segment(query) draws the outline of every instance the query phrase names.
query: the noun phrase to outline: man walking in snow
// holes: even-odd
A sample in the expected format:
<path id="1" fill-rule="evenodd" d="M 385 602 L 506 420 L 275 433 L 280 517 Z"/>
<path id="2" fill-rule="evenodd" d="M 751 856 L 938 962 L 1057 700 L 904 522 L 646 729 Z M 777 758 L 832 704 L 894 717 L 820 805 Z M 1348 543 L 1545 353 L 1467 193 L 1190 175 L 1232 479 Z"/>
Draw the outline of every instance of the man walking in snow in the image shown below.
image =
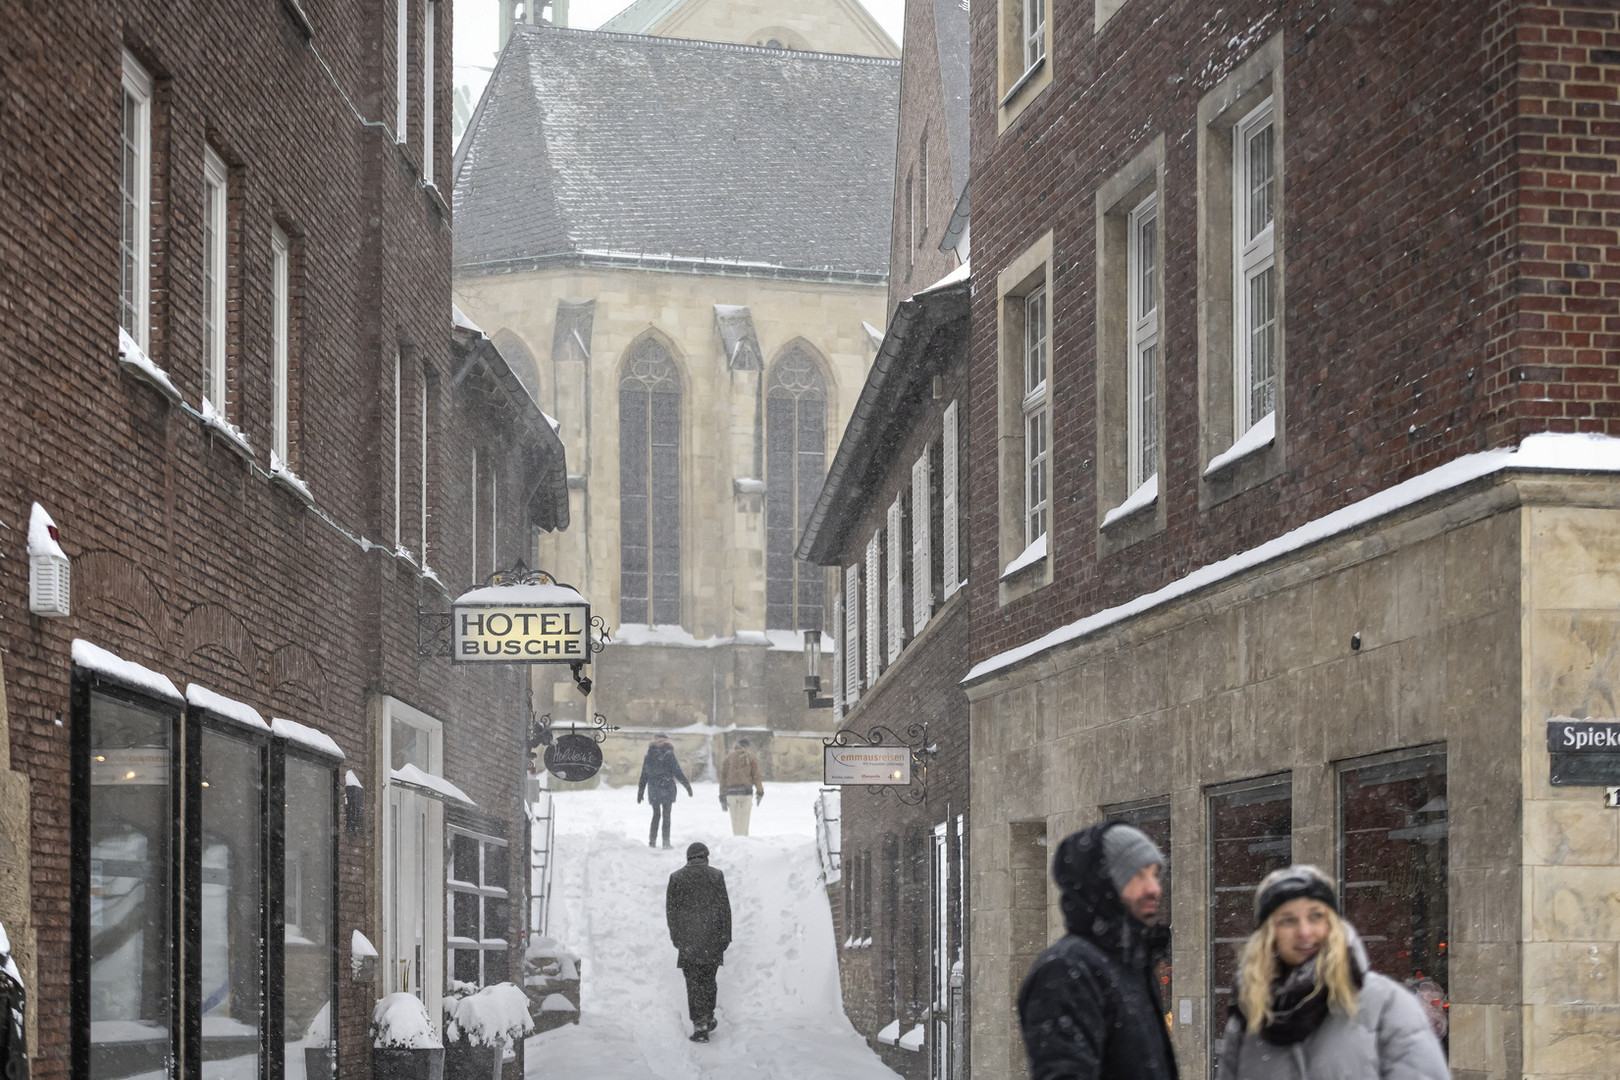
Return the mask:
<path id="1" fill-rule="evenodd" d="M 1018 995 L 1018 1005 L 1031 1080 L 1176 1080 L 1177 1070 L 1154 974 L 1155 963 L 1168 945 L 1168 930 L 1158 924 L 1162 854 L 1146 834 L 1123 822 L 1105 822 L 1073 833 L 1060 843 L 1052 868 L 1068 933 L 1049 947 L 1033 964 Z"/>
<path id="2" fill-rule="evenodd" d="M 717 993 L 716 974 L 731 939 L 731 910 L 723 872 L 708 865 L 708 847 L 696 841 L 687 848 L 687 864 L 670 875 L 666 895 L 666 917 L 671 940 L 678 952 L 678 967 L 684 972 L 687 988 L 689 1015 L 694 1028 L 691 1040 L 705 1043 L 716 1026 L 714 1014 Z"/>
<path id="3" fill-rule="evenodd" d="M 650 744 L 645 756 L 638 787 L 637 803 L 641 803 L 644 793 L 652 804 L 652 818 L 649 833 L 649 847 L 655 847 L 661 822 L 663 848 L 671 848 L 670 835 L 672 805 L 677 796 L 676 782 L 685 788 L 690 798 L 693 794 L 692 788 L 680 766 L 667 734 L 658 733 Z"/>
<path id="4" fill-rule="evenodd" d="M 749 748 L 750 742 L 745 738 L 739 740 L 733 750 L 723 759 L 720 770 L 720 802 L 723 810 L 729 808 L 734 836 L 748 836 L 751 808 L 764 798 L 760 764 Z"/>

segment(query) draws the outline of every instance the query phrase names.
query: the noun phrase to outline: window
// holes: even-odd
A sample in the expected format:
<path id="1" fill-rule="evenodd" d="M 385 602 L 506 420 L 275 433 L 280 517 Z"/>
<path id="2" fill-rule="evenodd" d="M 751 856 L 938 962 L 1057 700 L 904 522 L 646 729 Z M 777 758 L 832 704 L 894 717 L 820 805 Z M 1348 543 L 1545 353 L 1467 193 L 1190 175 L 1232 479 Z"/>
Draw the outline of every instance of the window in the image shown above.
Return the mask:
<path id="1" fill-rule="evenodd" d="M 1210 906 L 1209 910 L 1210 974 L 1210 1044 L 1212 1057 L 1217 1051 L 1233 998 L 1233 985 L 1243 946 L 1254 929 L 1253 910 L 1254 889 L 1267 874 L 1292 862 L 1291 784 L 1288 780 L 1268 779 L 1220 789 L 1208 795 Z"/>
<path id="2" fill-rule="evenodd" d="M 443 760 L 442 724 L 435 719 L 396 700 L 385 699 L 383 760 L 386 765 L 383 832 L 383 913 L 382 978 L 379 994 L 409 992 L 422 1000 L 434 1021 L 441 1015 L 441 996 L 444 985 L 444 890 L 444 806 L 438 799 L 429 796 L 422 787 L 401 780 L 407 765 L 431 776 L 442 776 Z"/>
<path id="3" fill-rule="evenodd" d="M 907 172 L 904 188 L 903 208 L 905 227 L 905 240 L 906 264 L 909 269 L 914 264 L 914 251 L 918 245 L 916 220 L 915 169 Z"/>
<path id="4" fill-rule="evenodd" d="M 392 497 L 393 512 L 392 533 L 393 543 L 396 551 L 403 546 L 403 532 L 404 458 L 403 434 L 405 429 L 404 408 L 404 373 L 405 359 L 402 353 L 397 350 L 392 372 L 392 418 L 393 422 L 392 443 L 393 452 L 392 471 L 393 482 Z"/>
<path id="5" fill-rule="evenodd" d="M 1051 582 L 1051 533 L 1053 433 L 1051 330 L 1053 317 L 1052 238 L 1050 231 L 998 274 L 999 348 L 998 407 L 997 412 L 999 583 L 1000 601 L 1006 603 Z"/>
<path id="6" fill-rule="evenodd" d="M 271 328 L 272 340 L 273 450 L 282 463 L 289 462 L 289 431 L 290 371 L 289 354 L 290 254 L 288 237 L 278 226 L 272 229 L 272 281 L 273 307 Z"/>
<path id="7" fill-rule="evenodd" d="M 333 1074 L 332 1003 L 335 999 L 337 944 L 335 855 L 338 787 L 335 765 L 287 752 L 284 769 L 284 804 L 283 1009 L 282 1036 L 288 1076 L 296 1076 L 295 1062 L 304 1064 L 308 1080 Z"/>
<path id="8" fill-rule="evenodd" d="M 1129 271 L 1130 362 L 1129 367 L 1128 486 L 1134 491 L 1157 477 L 1159 449 L 1158 418 L 1159 356 L 1157 202 L 1150 194 L 1130 214 L 1128 255 Z"/>
<path id="9" fill-rule="evenodd" d="M 1444 1038 L 1449 995 L 1448 850 L 1449 826 L 1446 758 L 1444 752 L 1407 753 L 1344 764 L 1339 771 L 1340 888 L 1345 919 L 1362 929 L 1372 968 L 1406 983 L 1416 993 Z"/>
<path id="10" fill-rule="evenodd" d="M 791 345 L 773 365 L 766 388 L 766 624 L 768 629 L 822 629 L 825 577 L 821 568 L 802 563 L 793 554 L 821 492 L 826 470 L 826 384 L 818 361 L 804 346 Z"/>
<path id="11" fill-rule="evenodd" d="M 456 982 L 485 986 L 509 980 L 510 877 L 507 841 L 463 827 L 452 826 L 449 831 L 449 860 L 447 881 L 449 978 Z"/>
<path id="12" fill-rule="evenodd" d="M 428 417 L 430 402 L 428 373 L 424 371 L 419 382 L 418 407 L 419 469 L 419 503 L 420 519 L 419 526 L 420 552 L 424 569 L 428 568 L 429 488 L 429 466 L 428 443 L 430 427 Z"/>
<path id="13" fill-rule="evenodd" d="M 409 0 L 396 0 L 396 104 L 395 137 L 400 144 L 406 143 L 408 139 L 409 22 L 408 18 Z"/>
<path id="14" fill-rule="evenodd" d="M 931 547 L 931 516 L 933 509 L 931 494 L 931 450 L 927 450 L 913 463 L 912 472 L 911 536 L 912 630 L 913 637 L 921 633 L 931 616 L 934 593 L 934 572 Z"/>
<path id="15" fill-rule="evenodd" d="M 1024 392 L 1022 405 L 1024 440 L 1024 537 L 1027 546 L 1032 546 L 1047 535 L 1049 490 L 1050 400 L 1048 381 L 1048 316 L 1047 291 L 1044 285 L 1034 289 L 1024 298 L 1023 349 Z"/>
<path id="16" fill-rule="evenodd" d="M 681 382 L 670 352 L 656 339 L 648 337 L 633 346 L 624 365 L 619 386 L 620 426 L 620 618 L 627 623 L 679 625 L 681 619 L 679 447 L 681 415 Z"/>
<path id="17" fill-rule="evenodd" d="M 202 262 L 203 298 L 204 396 L 221 418 L 228 416 L 227 398 L 228 394 L 226 356 L 227 271 L 228 173 L 222 160 L 212 149 L 204 148 L 203 258 Z"/>
<path id="18" fill-rule="evenodd" d="M 928 236 L 929 206 L 929 169 L 927 132 L 920 137 L 917 170 L 918 185 L 917 192 L 917 208 L 914 244 L 918 249 L 926 244 Z"/>
<path id="19" fill-rule="evenodd" d="M 1268 98 L 1239 123 L 1234 133 L 1234 168 L 1233 251 L 1237 289 L 1235 309 L 1235 355 L 1237 360 L 1235 413 L 1237 433 L 1246 432 L 1275 411 L 1277 383 L 1276 372 L 1277 294 L 1275 244 L 1276 189 L 1275 142 L 1272 101 Z"/>
<path id="20" fill-rule="evenodd" d="M 201 874 L 197 887 L 200 913 L 200 982 L 198 1002 L 202 1032 L 202 1077 L 223 1080 L 256 1074 L 265 1030 L 265 974 L 263 941 L 266 937 L 265 764 L 266 748 L 263 740 L 238 737 L 239 723 L 203 719 L 200 740 L 201 771 L 198 818 Z"/>
<path id="21" fill-rule="evenodd" d="M 1047 61 L 1052 47 L 1052 31 L 1048 0 L 997 0 L 998 22 L 997 76 L 1000 100 L 998 107 L 998 132 L 1004 132 L 1053 80 L 1052 65 Z"/>
<path id="22" fill-rule="evenodd" d="M 1023 50 L 1024 70 L 1029 70 L 1046 57 L 1046 0 L 1023 0 Z"/>
<path id="23" fill-rule="evenodd" d="M 435 0 L 428 0 L 424 3 L 423 56 L 423 80 L 422 84 L 423 116 L 422 178 L 425 184 L 434 184 L 435 124 L 435 47 L 438 4 Z"/>
<path id="24" fill-rule="evenodd" d="M 120 265 L 120 325 L 144 351 L 149 351 L 150 251 L 151 215 L 151 115 L 154 81 L 128 52 L 123 55 L 122 137 Z"/>

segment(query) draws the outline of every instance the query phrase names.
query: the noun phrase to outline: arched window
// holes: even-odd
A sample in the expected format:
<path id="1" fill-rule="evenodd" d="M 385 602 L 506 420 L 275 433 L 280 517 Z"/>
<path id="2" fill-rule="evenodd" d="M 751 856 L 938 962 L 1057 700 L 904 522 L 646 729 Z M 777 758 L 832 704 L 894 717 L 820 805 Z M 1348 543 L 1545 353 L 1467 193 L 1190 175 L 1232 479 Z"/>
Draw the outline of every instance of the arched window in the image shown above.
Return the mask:
<path id="1" fill-rule="evenodd" d="M 621 623 L 680 625 L 681 615 L 679 453 L 681 387 L 679 373 L 667 349 L 657 339 L 647 338 L 632 347 L 624 365 L 619 386 L 620 431 Z"/>
<path id="2" fill-rule="evenodd" d="M 770 372 L 766 394 L 766 465 L 767 629 L 822 629 L 824 571 L 794 559 L 795 548 L 821 491 L 825 476 L 827 394 L 824 379 L 815 358 L 803 346 L 792 345 L 778 360 Z"/>

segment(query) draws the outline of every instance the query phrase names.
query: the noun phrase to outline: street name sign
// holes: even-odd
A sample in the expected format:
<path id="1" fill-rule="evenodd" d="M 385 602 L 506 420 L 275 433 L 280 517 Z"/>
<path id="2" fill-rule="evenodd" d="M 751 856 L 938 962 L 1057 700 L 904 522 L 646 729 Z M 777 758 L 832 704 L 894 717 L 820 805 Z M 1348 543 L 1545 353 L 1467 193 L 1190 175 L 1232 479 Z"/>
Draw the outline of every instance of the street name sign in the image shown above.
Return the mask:
<path id="1" fill-rule="evenodd" d="M 1620 784 L 1620 721 L 1600 721 L 1560 718 L 1547 721 L 1547 740 L 1550 757 L 1550 783 L 1556 786 L 1608 786 Z"/>
<path id="2" fill-rule="evenodd" d="M 878 785 L 909 786 L 912 782 L 911 770 L 912 750 L 910 746 L 829 745 L 825 748 L 824 767 L 824 783 L 831 785 Z"/>

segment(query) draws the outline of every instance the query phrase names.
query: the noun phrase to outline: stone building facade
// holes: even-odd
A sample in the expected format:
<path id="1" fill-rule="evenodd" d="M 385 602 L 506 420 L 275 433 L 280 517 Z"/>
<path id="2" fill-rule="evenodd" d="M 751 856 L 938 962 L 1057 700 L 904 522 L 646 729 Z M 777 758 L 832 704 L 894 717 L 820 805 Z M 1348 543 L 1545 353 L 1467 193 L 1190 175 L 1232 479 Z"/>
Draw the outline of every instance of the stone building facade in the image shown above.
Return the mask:
<path id="1" fill-rule="evenodd" d="M 1603 786 L 1550 784 L 1550 723 L 1613 717 L 1616 413 L 1611 189 L 1617 160 L 1602 139 L 1618 25 L 1614 11 L 1575 2 L 1489 2 L 1327 10 L 1305 4 L 1000 3 L 973 7 L 974 256 L 971 476 L 972 923 L 975 1067 L 1002 1077 L 1024 1072 L 1013 1001 L 1028 963 L 1063 926 L 1046 870 L 1048 843 L 1105 815 L 1139 821 L 1169 853 L 1172 965 L 1160 975 L 1183 1073 L 1210 1077 L 1252 886 L 1273 865 L 1314 861 L 1336 878 L 1378 966 L 1428 999 L 1457 1077 L 1618 1076 L 1615 895 L 1620 894 L 1620 816 L 1603 806 Z"/>
<path id="2" fill-rule="evenodd" d="M 10 197 L 0 209 L 0 379 L 0 545 L 0 717 L 0 912 L 27 990 L 34 1077 L 309 1075 L 370 1076 L 372 1007 L 395 989 L 424 999 L 434 1029 L 451 978 L 484 984 L 516 978 L 526 874 L 504 851 L 527 844 L 523 791 L 529 683 L 512 668 L 467 669 L 418 655 L 418 621 L 496 567 L 534 554 L 534 533 L 568 524 L 563 444 L 486 337 L 451 320 L 449 211 L 430 178 L 447 174 L 450 4 L 224 3 L 197 10 L 161 3 L 5 4 L 0 54 L 0 166 Z"/>
<path id="3" fill-rule="evenodd" d="M 894 61 L 600 32 L 517 26 L 460 151 L 456 188 L 456 299 L 511 355 L 575 452 L 570 480 L 572 529 L 544 545 L 545 563 L 594 599 L 613 632 L 589 706 L 626 732 L 604 745 L 608 782 L 633 782 L 649 733 L 672 729 L 690 776 L 724 756 L 723 733 L 749 730 L 769 779 L 817 777 L 826 717 L 804 707 L 802 629 L 821 629 L 831 601 L 821 572 L 794 562 L 791 554 L 876 347 L 883 306 L 898 66 Z M 590 719 L 569 682 L 538 685 L 536 693 L 560 723 Z"/>
<path id="4" fill-rule="evenodd" d="M 859 0 L 772 0 L 766 4 L 757 0 L 637 0 L 599 27 L 606 31 L 731 43 L 779 49 L 897 58 L 901 51 Z"/>

